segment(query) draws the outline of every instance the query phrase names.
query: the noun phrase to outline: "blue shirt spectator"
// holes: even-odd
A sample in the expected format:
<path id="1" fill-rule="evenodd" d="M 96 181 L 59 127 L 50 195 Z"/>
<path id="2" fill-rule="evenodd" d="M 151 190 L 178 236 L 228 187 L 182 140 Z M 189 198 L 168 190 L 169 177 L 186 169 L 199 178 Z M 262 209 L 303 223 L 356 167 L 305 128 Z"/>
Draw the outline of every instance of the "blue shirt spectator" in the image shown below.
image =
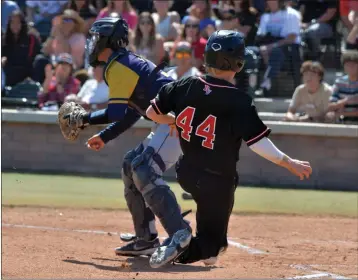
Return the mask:
<path id="1" fill-rule="evenodd" d="M 330 100 L 331 104 L 331 110 L 335 111 L 337 117 L 344 121 L 349 121 L 358 122 L 358 51 L 346 51 L 342 56 L 342 62 L 344 69 L 344 71 L 347 75 L 336 80 L 333 89 L 334 91 L 332 95 Z"/>
<path id="2" fill-rule="evenodd" d="M 19 7 L 17 3 L 13 1 L 3 0 L 1 2 L 1 27 L 4 32 L 5 32 L 8 22 L 8 20 L 13 11 L 18 10 L 19 10 Z"/>

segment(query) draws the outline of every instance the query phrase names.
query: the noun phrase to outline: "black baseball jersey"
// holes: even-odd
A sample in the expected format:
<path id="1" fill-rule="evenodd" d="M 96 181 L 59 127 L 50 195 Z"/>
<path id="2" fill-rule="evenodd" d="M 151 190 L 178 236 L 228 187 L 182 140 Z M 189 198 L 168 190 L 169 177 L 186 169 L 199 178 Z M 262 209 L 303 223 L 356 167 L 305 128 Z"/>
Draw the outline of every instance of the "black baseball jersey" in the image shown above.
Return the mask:
<path id="1" fill-rule="evenodd" d="M 236 163 L 238 160 L 238 154 L 242 140 L 246 141 L 247 145 L 252 145 L 264 137 L 269 135 L 270 130 L 259 118 L 251 97 L 234 86 L 229 82 L 208 75 L 201 77 L 193 76 L 178 81 L 172 82 L 162 87 L 159 93 L 155 99 L 150 102 L 157 113 L 166 114 L 172 111 L 176 114 L 176 125 L 180 135 L 180 142 L 183 153 L 183 160 L 188 161 L 195 167 L 214 173 L 222 175 L 234 175 L 236 170 Z"/>

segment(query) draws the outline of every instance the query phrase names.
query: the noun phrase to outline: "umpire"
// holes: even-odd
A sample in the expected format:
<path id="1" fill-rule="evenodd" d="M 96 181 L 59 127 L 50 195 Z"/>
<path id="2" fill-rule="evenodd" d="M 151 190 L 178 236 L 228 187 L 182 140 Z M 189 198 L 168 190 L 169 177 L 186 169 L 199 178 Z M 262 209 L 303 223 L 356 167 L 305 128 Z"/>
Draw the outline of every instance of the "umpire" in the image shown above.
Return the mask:
<path id="1" fill-rule="evenodd" d="M 259 118 L 251 97 L 241 89 L 234 86 L 232 82 L 236 73 L 241 71 L 244 65 L 245 48 L 244 39 L 238 32 L 223 30 L 214 33 L 208 40 L 205 51 L 205 64 L 208 74 L 203 77 L 191 77 L 170 83 L 162 87 L 156 99 L 152 100 L 151 105 L 147 110 L 147 116 L 156 122 L 176 125 L 180 136 L 180 143 L 183 153 L 177 164 L 177 179 L 184 190 L 192 195 L 197 205 L 197 230 L 195 238 L 188 229 L 180 230 L 174 234 L 169 245 L 159 247 L 150 258 L 150 265 L 154 268 L 158 268 L 171 261 L 182 263 L 191 263 L 201 260 L 215 260 L 221 250 L 227 246 L 227 230 L 234 200 L 236 164 L 238 160 L 238 155 L 242 140 L 256 153 L 278 165 L 286 168 L 301 179 L 308 178 L 312 171 L 309 163 L 296 160 L 290 158 L 279 150 L 275 146 L 268 138 L 270 130 Z M 170 114 L 172 110 L 176 116 Z"/>

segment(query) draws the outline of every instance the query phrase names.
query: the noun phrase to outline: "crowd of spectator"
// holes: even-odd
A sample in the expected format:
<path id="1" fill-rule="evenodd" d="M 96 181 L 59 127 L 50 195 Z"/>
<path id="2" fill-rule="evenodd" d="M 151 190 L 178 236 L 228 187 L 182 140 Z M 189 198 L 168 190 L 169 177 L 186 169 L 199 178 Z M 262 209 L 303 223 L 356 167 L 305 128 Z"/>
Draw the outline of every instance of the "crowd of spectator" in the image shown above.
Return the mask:
<path id="1" fill-rule="evenodd" d="M 82 104 L 90 111 L 105 107 L 108 96 L 108 88 L 103 79 L 103 67 L 90 68 L 86 65 L 85 54 L 86 36 L 91 25 L 97 18 L 122 16 L 129 24 L 129 49 L 157 64 L 164 61 L 169 65 L 168 74 L 177 79 L 188 76 L 199 75 L 204 72 L 203 57 L 206 41 L 215 30 L 228 29 L 241 32 L 245 38 L 251 59 L 256 61 L 262 74 L 256 88 L 257 94 L 264 95 L 271 90 L 272 84 L 282 71 L 289 71 L 295 88 L 286 117 L 286 121 L 349 122 L 358 122 L 358 1 L 354 0 L 164 0 L 63 0 L 59 1 L 45 0 L 32 1 L 28 0 L 1 0 L 2 18 L 2 92 L 26 81 L 40 84 L 37 96 L 38 108 L 42 110 L 57 110 L 60 105 L 67 100 L 74 100 Z M 323 56 L 326 45 L 332 45 L 340 55 L 342 51 L 341 66 L 346 76 L 337 79 L 333 85 L 326 84 Z M 238 75 L 236 82 L 242 83 L 244 73 Z"/>

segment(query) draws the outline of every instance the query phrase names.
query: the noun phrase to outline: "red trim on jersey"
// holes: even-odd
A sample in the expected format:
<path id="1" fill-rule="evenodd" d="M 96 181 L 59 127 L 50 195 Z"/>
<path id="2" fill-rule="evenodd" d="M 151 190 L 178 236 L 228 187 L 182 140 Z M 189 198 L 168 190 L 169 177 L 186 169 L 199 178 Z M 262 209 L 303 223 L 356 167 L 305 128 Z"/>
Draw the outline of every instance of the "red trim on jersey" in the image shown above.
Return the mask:
<path id="1" fill-rule="evenodd" d="M 157 115 L 159 111 L 159 114 L 163 115 L 163 114 L 159 109 L 156 103 L 156 100 L 154 99 L 150 101 L 151 105 L 154 107 L 152 108 L 156 111 Z"/>
<path id="2" fill-rule="evenodd" d="M 226 86 L 213 84 L 206 81 L 200 77 L 198 77 L 199 80 L 206 84 L 214 87 L 227 88 L 237 89 L 236 87 Z"/>
<path id="3" fill-rule="evenodd" d="M 255 141 L 257 139 L 261 137 L 266 133 L 268 133 L 266 132 L 270 129 L 268 127 L 267 129 L 257 136 L 247 141 L 246 142 L 247 145 L 250 145 L 250 143 Z"/>

